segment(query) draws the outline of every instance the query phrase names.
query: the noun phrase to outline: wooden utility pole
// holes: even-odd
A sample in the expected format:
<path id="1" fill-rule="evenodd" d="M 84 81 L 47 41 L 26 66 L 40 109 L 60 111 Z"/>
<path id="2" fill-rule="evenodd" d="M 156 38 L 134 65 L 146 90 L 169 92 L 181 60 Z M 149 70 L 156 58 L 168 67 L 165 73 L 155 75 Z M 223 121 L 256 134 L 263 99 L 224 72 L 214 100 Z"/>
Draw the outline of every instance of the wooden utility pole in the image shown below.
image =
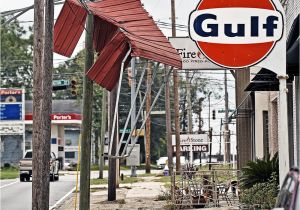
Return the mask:
<path id="1" fill-rule="evenodd" d="M 151 133 L 151 117 L 150 114 L 146 121 L 146 173 L 150 173 L 151 167 L 151 162 L 150 157 L 151 159 L 150 152 Z M 151 66 L 152 68 L 151 62 L 148 62 L 147 75 L 147 87 L 149 90 L 146 97 L 146 115 L 149 113 L 151 105 L 151 91 L 152 71 Z"/>
<path id="2" fill-rule="evenodd" d="M 46 0 L 46 2 L 42 0 L 34 0 L 34 45 L 33 68 L 33 137 L 33 156 L 32 187 L 32 210 L 49 209 L 49 167 L 50 151 L 51 129 L 51 120 L 50 116 L 52 111 L 52 78 L 53 56 L 53 32 L 54 10 L 54 4 L 53 0 Z M 44 14 L 44 4 L 46 9 Z M 45 33 L 44 30 L 44 22 L 45 24 Z M 44 20 L 44 16 L 45 14 L 45 22 Z"/>
<path id="3" fill-rule="evenodd" d="M 99 179 L 103 179 L 104 161 L 104 153 L 105 137 L 107 121 L 107 90 L 103 88 L 102 95 L 102 105 L 101 112 L 102 110 L 101 119 L 101 129 L 99 147 Z"/>
<path id="4" fill-rule="evenodd" d="M 110 141 L 113 134 L 113 139 L 111 151 L 111 155 L 116 153 L 117 141 L 117 129 L 114 129 L 114 133 L 112 133 L 113 122 L 117 95 L 118 85 L 116 85 L 109 95 L 109 137 Z M 116 169 L 116 159 L 110 157 L 109 160 L 108 182 L 108 201 L 112 201 L 116 200 L 116 188 L 117 184 L 116 180 L 117 176 Z"/>
<path id="5" fill-rule="evenodd" d="M 178 78 L 178 74 L 176 69 L 174 69 L 173 72 L 174 92 L 174 105 L 175 119 L 174 117 L 175 125 L 175 129 L 176 149 L 176 170 L 179 174 L 181 170 L 180 155 L 180 133 L 179 114 L 179 100 L 178 85 L 179 83 Z M 176 25 L 175 6 L 175 0 L 171 0 L 171 11 L 172 31 L 172 37 L 176 37 L 176 28 L 175 23 Z"/>
<path id="6" fill-rule="evenodd" d="M 225 153 L 224 158 L 225 156 L 225 161 L 226 163 L 230 163 L 230 137 L 229 132 L 230 132 L 228 128 L 228 99 L 227 82 L 227 70 L 224 70 L 224 81 L 225 99 L 225 114 L 224 131 L 224 143 Z"/>
<path id="7" fill-rule="evenodd" d="M 93 87 L 93 82 L 86 76 L 84 76 L 83 81 L 83 110 L 82 129 L 81 133 L 82 133 L 81 147 L 80 184 L 80 197 L 79 210 L 89 210 L 90 200 L 90 173 L 91 151 L 91 136 L 92 114 L 92 109 Z M 94 60 L 93 43 L 93 15 L 89 14 L 87 18 L 86 29 L 87 30 L 85 40 L 85 48 L 86 52 L 85 57 L 85 65 L 84 74 L 90 69 L 93 64 Z"/>
<path id="8" fill-rule="evenodd" d="M 202 116 L 201 118 L 202 114 L 201 116 L 202 110 L 202 103 L 204 99 L 205 98 L 200 97 L 202 98 L 199 98 L 199 111 L 198 109 L 199 113 L 199 117 L 198 132 L 200 134 L 202 134 L 203 130 L 202 132 Z M 201 158 L 200 159 L 201 161 Z"/>
<path id="9" fill-rule="evenodd" d="M 173 162 L 172 158 L 173 154 L 173 150 L 171 132 L 171 119 L 170 100 L 170 89 L 169 82 L 166 82 L 165 89 L 165 101 L 166 119 L 166 128 L 167 146 L 168 165 L 170 173 L 174 172 L 173 171 Z M 165 76 L 167 76 L 167 68 L 169 67 L 165 67 Z"/>
<path id="10" fill-rule="evenodd" d="M 187 69 L 186 74 L 186 88 L 187 102 L 187 106 L 188 122 L 188 131 L 191 135 L 193 127 L 192 122 L 192 112 L 191 95 L 191 82 L 189 76 L 189 72 Z"/>

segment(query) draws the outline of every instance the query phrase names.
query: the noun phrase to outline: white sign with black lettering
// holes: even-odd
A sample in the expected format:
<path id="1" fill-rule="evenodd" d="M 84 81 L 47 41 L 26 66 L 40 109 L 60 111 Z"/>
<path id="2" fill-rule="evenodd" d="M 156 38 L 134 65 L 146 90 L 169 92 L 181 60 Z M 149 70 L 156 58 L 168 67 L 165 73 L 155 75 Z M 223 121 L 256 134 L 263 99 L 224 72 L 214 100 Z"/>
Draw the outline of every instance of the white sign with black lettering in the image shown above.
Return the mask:
<path id="1" fill-rule="evenodd" d="M 181 134 L 180 137 L 180 145 L 198 145 L 207 144 L 208 142 L 208 135 L 206 134 Z M 176 145 L 175 135 L 172 135 L 172 145 Z"/>
<path id="2" fill-rule="evenodd" d="M 140 144 L 135 144 L 132 151 L 131 152 L 129 156 L 129 157 L 126 158 L 126 165 L 129 166 L 139 166 L 140 164 Z M 127 154 L 129 153 L 133 145 L 131 144 L 129 144 L 127 148 Z"/>
<path id="3" fill-rule="evenodd" d="M 214 64 L 205 57 L 198 48 L 194 41 L 192 40 L 188 37 L 170 37 L 169 40 L 173 47 L 175 48 L 182 59 L 182 69 L 189 70 L 187 69 L 194 70 L 200 70 L 223 69 L 225 69 L 221 67 Z"/>

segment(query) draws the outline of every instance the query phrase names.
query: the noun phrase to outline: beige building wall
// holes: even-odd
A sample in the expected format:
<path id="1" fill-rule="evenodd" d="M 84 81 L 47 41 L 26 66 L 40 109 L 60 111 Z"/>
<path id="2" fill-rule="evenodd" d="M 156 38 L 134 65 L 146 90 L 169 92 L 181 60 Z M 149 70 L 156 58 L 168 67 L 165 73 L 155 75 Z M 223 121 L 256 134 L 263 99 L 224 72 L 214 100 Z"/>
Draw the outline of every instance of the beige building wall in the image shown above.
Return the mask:
<path id="1" fill-rule="evenodd" d="M 255 152 L 256 158 L 263 158 L 265 154 L 264 155 L 263 135 L 264 137 L 263 122 L 263 113 L 264 111 L 268 111 L 268 105 L 269 93 L 267 92 L 258 91 L 256 92 L 255 93 Z"/>

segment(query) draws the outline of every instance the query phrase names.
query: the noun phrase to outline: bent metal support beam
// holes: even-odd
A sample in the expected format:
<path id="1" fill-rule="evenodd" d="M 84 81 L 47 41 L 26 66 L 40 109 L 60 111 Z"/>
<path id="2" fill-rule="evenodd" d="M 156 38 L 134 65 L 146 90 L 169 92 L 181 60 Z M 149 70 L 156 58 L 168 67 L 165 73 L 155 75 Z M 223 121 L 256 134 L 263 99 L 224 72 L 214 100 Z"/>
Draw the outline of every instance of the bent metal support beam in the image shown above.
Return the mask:
<path id="1" fill-rule="evenodd" d="M 146 71 L 147 63 L 149 62 L 146 62 L 143 68 L 142 75 L 141 73 L 140 79 L 138 84 L 136 93 L 132 102 L 134 104 L 136 103 L 137 95 L 138 97 L 138 92 L 140 89 L 144 76 L 144 75 Z M 129 121 L 131 117 L 132 111 L 133 113 L 133 107 L 135 106 L 131 106 L 123 129 L 122 135 L 119 142 L 122 142 L 124 138 L 125 134 Z M 116 154 L 118 154 L 120 150 L 122 144 L 119 144 L 118 147 Z M 137 124 L 134 124 L 134 128 L 136 125 Z M 131 129 L 133 129 L 132 127 Z"/>
<path id="2" fill-rule="evenodd" d="M 147 87 L 146 92 L 142 102 L 140 105 L 140 107 L 135 119 L 134 123 L 132 124 L 134 124 L 134 128 L 132 128 L 129 135 L 127 139 L 121 155 L 120 157 L 124 157 L 124 155 L 130 140 L 134 130 L 135 129 L 139 118 L 143 109 L 143 107 L 146 101 L 146 96 L 150 89 L 147 85 Z M 154 80 L 156 76 L 159 65 L 159 63 L 158 63 L 155 68 L 153 72 L 153 74 L 150 86 L 152 86 L 154 84 Z M 121 141 L 120 143 L 122 143 Z"/>
<path id="3" fill-rule="evenodd" d="M 144 129 L 147 119 L 150 115 L 151 112 L 154 107 L 154 106 L 160 95 L 165 86 L 166 82 L 168 82 L 169 77 L 173 69 L 173 67 L 171 67 L 164 79 L 164 81 L 160 87 L 159 91 L 158 91 L 156 96 L 155 99 L 154 99 L 149 111 L 146 116 L 142 123 L 141 128 L 135 138 L 133 142 L 132 141 L 132 146 L 128 153 L 124 156 L 126 157 L 129 156 L 133 149 L 135 144 L 136 144 L 137 140 L 142 129 Z M 122 154 L 123 156 L 123 154 L 126 150 L 124 149 Z"/>
<path id="4" fill-rule="evenodd" d="M 129 49 L 127 53 L 122 62 L 120 73 L 118 89 L 117 94 L 116 103 L 115 108 L 113 121 L 112 128 L 112 133 L 110 141 L 109 154 L 111 154 L 112 147 L 112 143 L 114 138 L 114 134 L 116 122 L 118 110 L 119 99 L 121 87 L 122 80 L 123 76 L 124 66 L 125 62 L 130 54 L 131 50 L 131 45 L 129 45 Z"/>

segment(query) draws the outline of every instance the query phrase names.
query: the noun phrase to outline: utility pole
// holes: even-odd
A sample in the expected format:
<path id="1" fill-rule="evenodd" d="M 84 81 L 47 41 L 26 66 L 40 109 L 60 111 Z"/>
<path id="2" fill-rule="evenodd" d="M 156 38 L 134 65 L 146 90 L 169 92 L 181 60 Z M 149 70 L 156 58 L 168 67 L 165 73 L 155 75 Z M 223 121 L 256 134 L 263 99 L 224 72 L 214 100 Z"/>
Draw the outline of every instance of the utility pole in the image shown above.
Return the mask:
<path id="1" fill-rule="evenodd" d="M 131 129 L 134 129 L 135 125 L 136 113 L 136 104 L 134 100 L 135 99 L 136 91 L 136 70 L 135 65 L 136 59 L 134 56 L 131 60 L 131 76 L 132 74 L 131 83 L 131 104 L 132 108 L 131 119 Z M 136 166 L 131 166 L 131 177 L 137 177 L 136 170 Z M 133 136 L 131 136 L 131 142 L 133 145 L 135 137 Z M 136 134 L 138 133 L 136 130 Z"/>
<path id="2" fill-rule="evenodd" d="M 101 123 L 101 129 L 99 147 L 99 179 L 103 179 L 104 161 L 104 153 L 105 137 L 107 121 L 107 91 L 104 87 L 103 89 L 102 94 L 102 106 Z"/>
<path id="3" fill-rule="evenodd" d="M 166 119 L 166 128 L 167 146 L 167 150 L 168 162 L 169 172 L 172 173 L 173 171 L 173 150 L 171 132 L 171 119 L 170 100 L 170 89 L 169 82 L 166 82 L 165 87 L 165 101 Z M 165 76 L 167 76 L 167 71 L 168 67 L 165 67 Z"/>
<path id="4" fill-rule="evenodd" d="M 176 172 L 180 173 L 181 169 L 180 156 L 180 133 L 179 114 L 179 102 L 178 83 L 179 85 L 177 69 L 174 69 L 173 72 L 174 92 L 174 105 L 175 119 L 174 117 L 175 124 L 175 128 L 176 156 Z M 172 31 L 172 37 L 176 37 L 176 28 L 175 23 L 176 25 L 175 6 L 175 0 L 171 0 L 171 11 Z"/>
<path id="5" fill-rule="evenodd" d="M 150 114 L 146 121 L 146 173 L 150 173 L 151 166 L 150 153 L 151 132 L 151 116 Z M 148 62 L 147 73 L 147 88 L 149 88 L 149 90 L 146 97 L 146 113 L 148 114 L 150 110 L 151 104 L 151 87 L 152 75 L 151 62 Z"/>
<path id="6" fill-rule="evenodd" d="M 191 95 L 191 85 L 190 81 L 191 83 L 189 76 L 189 72 L 190 71 L 186 70 L 186 89 L 187 101 L 187 105 L 188 121 L 188 131 L 191 135 L 193 127 L 192 122 L 192 112 Z"/>
<path id="7" fill-rule="evenodd" d="M 227 72 L 228 71 L 224 70 L 224 81 L 225 99 L 225 122 L 223 123 L 224 125 L 224 146 L 225 150 L 224 154 L 225 160 L 226 163 L 230 163 L 230 139 L 229 132 L 230 132 L 228 128 L 228 99 L 227 82 Z"/>
<path id="8" fill-rule="evenodd" d="M 49 209 L 49 164 L 50 151 L 51 129 L 51 122 L 50 115 L 52 112 L 52 78 L 53 56 L 53 32 L 54 10 L 54 2 L 51 0 L 34 0 L 34 45 L 33 68 L 34 77 L 33 82 L 33 158 L 32 202 L 32 210 Z M 44 19 L 44 5 L 45 7 L 45 22 Z M 44 30 L 44 22 L 45 24 L 45 33 Z"/>
<path id="9" fill-rule="evenodd" d="M 114 130 L 114 133 L 112 133 L 112 129 L 115 109 L 116 104 L 116 100 L 117 96 L 118 85 L 116 85 L 109 95 L 110 97 L 109 104 L 110 102 L 109 109 L 109 116 L 109 137 L 110 141 L 112 139 L 111 137 L 113 134 L 113 140 L 112 145 L 111 154 L 115 154 L 116 153 L 117 141 L 116 142 L 117 134 L 117 129 Z M 108 201 L 112 201 L 116 200 L 116 184 L 117 186 L 116 179 L 116 175 L 117 177 L 116 170 L 116 159 L 114 158 L 109 157 L 109 162 L 108 181 Z"/>
<path id="10" fill-rule="evenodd" d="M 199 113 L 199 117 L 198 132 L 200 134 L 202 134 L 203 130 L 202 132 L 202 119 L 201 115 L 202 109 L 202 103 L 204 99 L 205 98 L 200 97 L 199 100 L 199 111 L 198 109 Z"/>
<path id="11" fill-rule="evenodd" d="M 210 147 L 209 156 L 209 170 L 211 170 L 211 157 L 212 141 L 212 130 L 210 124 L 211 111 L 209 110 L 211 109 L 210 98 L 212 92 L 209 92 L 208 96 L 209 108 L 208 124 L 209 138 L 209 149 Z"/>
<path id="12" fill-rule="evenodd" d="M 90 173 L 91 151 L 91 139 L 92 109 L 93 87 L 93 83 L 87 76 L 83 76 L 83 107 L 82 134 L 81 146 L 80 175 L 80 197 L 79 210 L 89 210 L 90 204 Z M 93 64 L 94 60 L 93 43 L 93 15 L 89 14 L 87 18 L 86 27 L 85 48 L 86 52 L 85 57 L 85 64 L 84 71 L 85 73 L 90 69 Z"/>

